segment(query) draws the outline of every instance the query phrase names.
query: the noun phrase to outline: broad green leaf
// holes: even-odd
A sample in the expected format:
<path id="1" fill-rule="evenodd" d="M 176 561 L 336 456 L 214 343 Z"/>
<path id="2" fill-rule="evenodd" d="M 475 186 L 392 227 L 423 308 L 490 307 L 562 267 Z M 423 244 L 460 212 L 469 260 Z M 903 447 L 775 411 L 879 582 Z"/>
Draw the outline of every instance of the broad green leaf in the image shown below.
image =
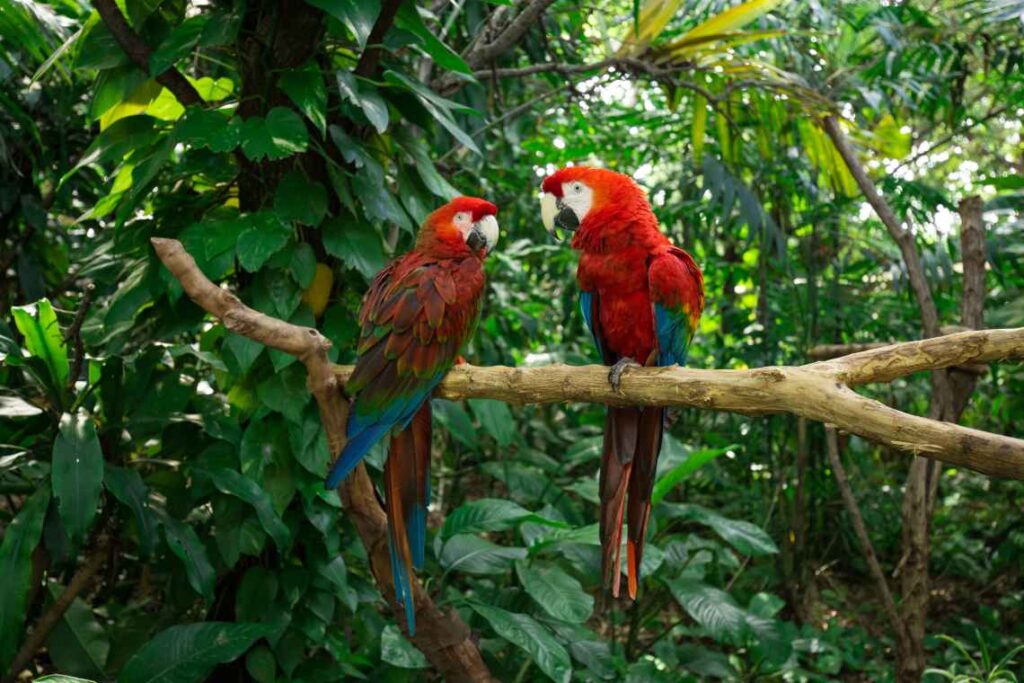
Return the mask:
<path id="1" fill-rule="evenodd" d="M 778 548 L 767 533 L 756 525 L 746 521 L 729 519 L 701 506 L 688 504 L 667 504 L 663 506 L 670 515 L 698 522 L 711 528 L 740 553 L 754 557 L 778 553 Z"/>
<path id="2" fill-rule="evenodd" d="M 20 643 L 24 622 L 28 609 L 27 598 L 31 589 L 32 567 L 31 555 L 39 543 L 50 499 L 50 487 L 42 487 L 26 499 L 21 509 L 5 530 L 0 548 L 0 576 L 4 577 L 4 589 L 0 591 L 0 670 L 7 671 Z"/>
<path id="3" fill-rule="evenodd" d="M 352 32 L 361 48 L 365 47 L 374 24 L 380 11 L 380 0 L 306 0 L 307 3 L 321 9 L 346 25 Z"/>
<path id="4" fill-rule="evenodd" d="M 132 116 L 117 121 L 101 132 L 92 142 L 74 166 L 62 176 L 59 185 L 63 185 L 69 178 L 82 168 L 98 163 L 120 162 L 131 152 L 151 146 L 161 134 L 155 127 L 156 120 L 147 116 Z"/>
<path id="5" fill-rule="evenodd" d="M 274 541 L 280 552 L 286 552 L 290 542 L 290 532 L 274 508 L 269 495 L 254 481 L 239 472 L 222 468 L 209 473 L 212 480 L 217 488 L 223 493 L 234 496 L 250 504 L 256 511 L 258 517 L 264 528 Z"/>
<path id="6" fill-rule="evenodd" d="M 422 42 L 423 49 L 433 60 L 437 65 L 446 70 L 457 72 L 471 76 L 473 71 L 465 61 L 453 50 L 434 35 L 424 23 L 415 4 L 411 3 L 401 3 L 394 23 L 399 27 L 408 31 L 418 37 Z"/>
<path id="7" fill-rule="evenodd" d="M 442 528 L 441 537 L 447 539 L 458 534 L 467 534 L 507 529 L 523 521 L 528 520 L 558 526 L 565 526 L 558 522 L 553 522 L 531 512 L 510 500 L 484 498 L 471 501 L 462 505 L 448 515 Z"/>
<path id="8" fill-rule="evenodd" d="M 385 74 L 385 80 L 393 84 L 408 90 L 414 94 L 423 106 L 458 142 L 476 154 L 480 154 L 480 150 L 471 136 L 456 123 L 449 112 L 453 108 L 465 109 L 453 102 L 446 100 L 419 83 L 397 72 L 389 70 Z"/>
<path id="9" fill-rule="evenodd" d="M 327 92 L 321 72 L 315 62 L 310 62 L 303 66 L 283 71 L 278 82 L 279 87 L 284 91 L 300 111 L 315 125 L 322 135 L 326 132 Z"/>
<path id="10" fill-rule="evenodd" d="M 25 347 L 32 356 L 42 359 L 48 370 L 55 387 L 63 387 L 67 382 L 70 371 L 67 350 L 59 324 L 52 306 L 48 300 L 42 299 L 34 304 L 12 307 L 11 311 L 18 331 L 23 335 Z"/>
<path id="11" fill-rule="evenodd" d="M 34 679 L 34 683 L 96 683 L 94 680 L 81 678 L 60 674 L 53 674 Z"/>
<path id="12" fill-rule="evenodd" d="M 71 673 L 101 680 L 106 677 L 104 671 L 110 649 L 110 641 L 108 635 L 97 619 L 91 608 L 80 598 L 76 597 L 50 634 L 47 640 L 47 649 L 56 668 Z M 64 591 L 65 587 L 51 581 L 48 587 L 52 599 L 56 600 Z"/>
<path id="13" fill-rule="evenodd" d="M 339 91 L 343 98 L 350 101 L 361 109 L 369 121 L 379 133 L 385 132 L 389 122 L 389 113 L 387 104 L 372 84 L 366 83 L 360 84 L 352 72 L 339 70 L 336 75 Z"/>
<path id="14" fill-rule="evenodd" d="M 532 657 L 538 668 L 552 680 L 561 683 L 567 683 L 572 677 L 572 667 L 569 654 L 548 629 L 529 616 L 474 602 L 471 607 L 486 620 L 498 635 L 524 650 Z"/>
<path id="15" fill-rule="evenodd" d="M 102 488 L 104 463 L 103 454 L 92 418 L 84 413 L 70 414 L 65 413 L 60 420 L 60 430 L 53 445 L 52 464 L 52 491 L 57 503 L 61 519 L 70 538 L 75 545 L 82 543 L 95 518 Z"/>
<path id="16" fill-rule="evenodd" d="M 701 467 L 715 458 L 738 446 L 734 444 L 729 446 L 715 449 L 702 449 L 690 452 L 683 461 L 676 465 L 657 480 L 654 487 L 651 499 L 655 505 L 663 499 L 667 493 Z"/>
<path id="17" fill-rule="evenodd" d="M 514 561 L 527 557 L 526 548 L 499 546 L 479 536 L 468 534 L 461 534 L 444 541 L 438 557 L 439 562 L 446 572 L 457 571 L 461 573 L 486 575 L 491 574 L 503 574 L 510 570 Z"/>
<path id="18" fill-rule="evenodd" d="M 317 273 L 317 265 L 315 253 L 309 243 L 303 242 L 295 245 L 289 264 L 289 272 L 298 285 L 305 290 L 313 286 Z M 316 305 L 311 305 L 317 315 L 326 305 L 326 300 L 331 289 L 328 283 L 322 304 L 318 311 Z M 326 272 L 330 275 L 331 271 L 327 268 Z"/>
<path id="19" fill-rule="evenodd" d="M 161 74 L 187 55 L 196 47 L 209 19 L 206 14 L 198 14 L 188 18 L 173 29 L 170 33 L 151 54 L 149 62 L 150 73 L 157 75 Z"/>
<path id="20" fill-rule="evenodd" d="M 104 483 L 107 489 L 117 500 L 131 511 L 134 517 L 138 534 L 141 553 L 143 557 L 148 557 L 152 554 L 157 533 L 158 521 L 149 504 L 149 492 L 137 470 L 108 465 L 105 472 Z"/>
<path id="21" fill-rule="evenodd" d="M 252 678 L 258 683 L 274 683 L 277 669 L 275 655 L 266 645 L 259 645 L 249 651 L 246 657 L 246 670 Z"/>
<path id="22" fill-rule="evenodd" d="M 255 272 L 260 270 L 272 256 L 282 249 L 288 242 L 292 234 L 292 229 L 280 220 L 277 215 L 271 212 L 258 212 L 244 217 L 251 225 L 239 235 L 236 250 L 239 263 L 249 272 Z"/>
<path id="23" fill-rule="evenodd" d="M 517 433 L 516 422 L 507 404 L 500 401 L 489 399 L 470 399 L 468 403 L 484 430 L 494 438 L 500 446 L 505 447 L 511 444 Z"/>
<path id="24" fill-rule="evenodd" d="M 241 133 L 241 144 L 245 156 L 252 160 L 257 161 L 265 158 L 271 160 L 282 159 L 296 153 L 305 151 L 308 145 L 308 133 L 302 120 L 293 110 L 283 107 L 273 107 L 265 118 L 255 116 L 243 121 Z"/>
<path id="25" fill-rule="evenodd" d="M 590 617 L 594 606 L 594 598 L 584 591 L 582 586 L 576 579 L 554 566 L 531 565 L 522 561 L 516 563 L 516 572 L 520 582 L 525 590 L 543 610 L 556 619 L 576 623 L 583 623 Z"/>
<path id="26" fill-rule="evenodd" d="M 240 144 L 241 125 L 238 119 L 229 117 L 216 111 L 199 107 L 190 107 L 176 125 L 175 134 L 177 139 L 194 147 L 205 147 L 215 152 L 226 152 L 234 149 Z"/>
<path id="27" fill-rule="evenodd" d="M 274 201 L 274 211 L 281 220 L 286 222 L 293 221 L 314 227 L 318 226 L 327 212 L 327 197 L 325 188 L 320 183 L 310 180 L 298 172 L 291 172 L 284 176 L 281 180 L 276 191 Z"/>
<path id="28" fill-rule="evenodd" d="M 154 80 L 150 79 L 142 83 L 124 99 L 106 111 L 100 119 L 100 131 L 104 130 L 117 121 L 121 119 L 138 115 L 147 111 L 154 99 L 158 97 L 162 89 L 161 85 Z"/>
<path id="29" fill-rule="evenodd" d="M 198 683 L 205 680 L 216 665 L 235 660 L 249 649 L 255 641 L 269 633 L 271 629 L 265 625 L 242 623 L 206 622 L 173 626 L 158 634 L 128 661 L 118 678 L 118 683 Z"/>
<path id="30" fill-rule="evenodd" d="M 693 579 L 675 579 L 666 582 L 673 596 L 683 609 L 716 640 L 728 640 L 732 642 L 742 638 L 747 631 L 747 613 L 738 607 L 728 593 Z"/>
<path id="31" fill-rule="evenodd" d="M 185 567 L 187 579 L 191 587 L 209 603 L 213 600 L 214 587 L 216 580 L 216 573 L 210 561 L 206 550 L 192 526 L 182 522 L 172 517 L 164 517 L 162 521 L 166 540 L 173 553 L 181 560 Z"/>
<path id="32" fill-rule="evenodd" d="M 374 228 L 366 223 L 352 218 L 339 216 L 329 220 L 322 226 L 323 242 L 328 253 L 339 258 L 348 266 L 355 269 L 369 281 L 385 265 L 386 258 L 380 236 Z"/>
<path id="33" fill-rule="evenodd" d="M 429 667 L 425 656 L 409 642 L 394 624 L 386 625 L 381 635 L 381 660 L 393 666 L 405 669 L 423 669 Z"/>
<path id="34" fill-rule="evenodd" d="M 17 396 L 0 396 L 0 417 L 8 419 L 31 417 L 41 414 L 43 410 Z"/>

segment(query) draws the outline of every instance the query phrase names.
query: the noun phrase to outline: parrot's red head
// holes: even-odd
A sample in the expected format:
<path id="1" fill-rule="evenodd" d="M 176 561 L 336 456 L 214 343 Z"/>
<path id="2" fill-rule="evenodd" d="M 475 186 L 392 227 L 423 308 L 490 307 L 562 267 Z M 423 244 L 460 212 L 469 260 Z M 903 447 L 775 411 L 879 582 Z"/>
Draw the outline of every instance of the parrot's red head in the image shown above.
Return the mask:
<path id="1" fill-rule="evenodd" d="M 450 257 L 472 254 L 483 257 L 497 244 L 499 228 L 495 217 L 498 209 L 494 204 L 483 199 L 472 197 L 458 197 L 428 215 L 419 232 L 416 245 L 417 249 L 437 256 Z"/>
<path id="2" fill-rule="evenodd" d="M 583 166 L 574 166 L 561 169 L 546 178 L 542 184 L 542 219 L 548 232 L 557 237 L 556 228 L 576 232 L 571 246 L 585 250 L 587 244 L 608 245 L 619 237 L 626 240 L 640 236 L 660 234 L 644 192 L 629 176 L 606 169 Z"/>

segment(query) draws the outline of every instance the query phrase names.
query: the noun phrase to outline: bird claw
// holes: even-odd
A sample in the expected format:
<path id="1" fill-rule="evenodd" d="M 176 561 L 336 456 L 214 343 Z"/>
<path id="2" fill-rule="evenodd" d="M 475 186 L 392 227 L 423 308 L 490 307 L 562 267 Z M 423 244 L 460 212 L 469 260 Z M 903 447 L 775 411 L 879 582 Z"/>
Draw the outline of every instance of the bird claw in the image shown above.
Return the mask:
<path id="1" fill-rule="evenodd" d="M 608 379 L 614 391 L 620 393 L 621 378 L 625 370 L 629 367 L 642 367 L 636 361 L 628 357 L 623 357 L 614 364 L 609 372 Z"/>

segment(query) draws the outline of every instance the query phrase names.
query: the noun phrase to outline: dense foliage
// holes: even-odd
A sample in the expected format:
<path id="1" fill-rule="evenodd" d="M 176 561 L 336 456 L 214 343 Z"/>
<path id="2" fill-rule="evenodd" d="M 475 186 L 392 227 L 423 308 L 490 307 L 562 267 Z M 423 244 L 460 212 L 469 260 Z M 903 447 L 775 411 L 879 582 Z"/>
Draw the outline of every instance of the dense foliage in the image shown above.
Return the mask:
<path id="1" fill-rule="evenodd" d="M 1010 0 L 806 2 L 696 0 L 553 2 L 294 0 L 108 0 L 149 47 L 148 73 L 129 57 L 93 8 L 78 0 L 0 1 L 0 358 L 0 676 L 5 674 L 39 618 L 90 567 L 67 610 L 21 668 L 103 681 L 302 681 L 431 679 L 424 658 L 403 636 L 366 567 L 366 554 L 334 491 L 322 490 L 330 457 L 301 363 L 212 324 L 154 257 L 149 237 L 181 239 L 205 272 L 263 313 L 320 329 L 333 340 L 332 360 L 351 362 L 359 297 L 380 265 L 410 246 L 415 228 L 429 210 L 457 192 L 487 197 L 499 205 L 503 241 L 489 259 L 485 313 L 465 357 L 479 365 L 598 361 L 575 304 L 574 255 L 543 233 L 536 204 L 538 182 L 553 167 L 587 160 L 631 173 L 647 189 L 664 228 L 704 269 L 709 301 L 689 364 L 712 369 L 800 363 L 814 344 L 917 339 L 922 329 L 899 252 L 817 122 L 836 111 L 887 199 L 912 228 L 944 323 L 957 323 L 960 294 L 957 202 L 974 193 L 985 199 L 990 326 L 1024 326 L 1021 119 L 1024 114 L 1024 4 Z M 893 644 L 827 463 L 822 427 L 788 416 L 752 417 L 687 409 L 677 413 L 662 455 L 640 601 L 600 605 L 596 477 L 603 407 L 435 401 L 434 498 L 425 585 L 436 602 L 466 619 L 499 680 L 883 680 L 892 675 Z M 947 467 L 942 471 L 932 528 L 928 662 L 943 674 L 1011 681 L 1014 646 L 1024 639 L 1022 485 Z M 901 568 L 900 496 L 909 458 L 854 437 L 843 440 L 843 454 L 883 568 L 897 574 Z M 1024 370 L 994 365 L 979 383 L 962 423 L 1021 437 Z M 865 391 L 910 413 L 928 413 L 928 378 L 917 376 Z M 524 10 L 547 6 L 513 43 L 483 54 Z M 186 103 L 151 76 L 171 68 L 186 76 L 198 99 Z M 369 459 L 377 478 L 384 452 Z"/>

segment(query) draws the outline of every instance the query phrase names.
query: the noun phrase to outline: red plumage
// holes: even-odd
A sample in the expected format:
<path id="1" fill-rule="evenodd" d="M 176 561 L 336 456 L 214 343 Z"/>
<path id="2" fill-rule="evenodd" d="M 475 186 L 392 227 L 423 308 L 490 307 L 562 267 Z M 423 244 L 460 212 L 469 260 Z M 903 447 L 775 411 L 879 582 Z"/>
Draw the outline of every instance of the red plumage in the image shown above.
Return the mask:
<path id="1" fill-rule="evenodd" d="M 611 365 L 626 357 L 645 365 L 668 365 L 682 362 L 704 305 L 703 275 L 688 253 L 672 244 L 662 233 L 643 191 L 630 177 L 600 168 L 568 167 L 550 175 L 541 188 L 564 202 L 564 185 L 579 182 L 591 189 L 590 205 L 572 239 L 572 247 L 581 252 L 577 277 L 583 297 L 584 313 L 606 364 Z M 609 408 L 605 431 L 600 484 L 604 581 L 617 598 L 619 591 L 621 532 L 623 520 L 628 525 L 627 549 L 628 593 L 635 598 L 664 423 L 664 408 Z"/>

